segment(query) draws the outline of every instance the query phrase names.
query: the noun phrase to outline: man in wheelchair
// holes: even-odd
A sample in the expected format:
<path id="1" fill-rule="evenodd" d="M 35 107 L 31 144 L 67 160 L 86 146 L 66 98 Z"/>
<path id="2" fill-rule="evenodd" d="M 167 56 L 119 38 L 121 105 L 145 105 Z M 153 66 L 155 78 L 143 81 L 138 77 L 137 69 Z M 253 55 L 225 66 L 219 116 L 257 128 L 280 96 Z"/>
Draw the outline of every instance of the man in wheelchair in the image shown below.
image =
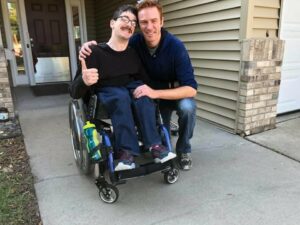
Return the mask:
<path id="1" fill-rule="evenodd" d="M 128 47 L 129 38 L 133 35 L 137 22 L 137 12 L 134 6 L 125 5 L 118 8 L 114 13 L 110 22 L 110 26 L 112 31 L 110 39 L 107 43 L 102 43 L 92 47 L 92 54 L 84 60 L 81 60 L 82 77 L 79 72 L 75 79 L 70 86 L 71 97 L 76 99 L 84 97 L 89 91 L 97 95 L 98 99 L 104 107 L 110 117 L 114 131 L 115 147 L 119 154 L 119 161 L 114 171 L 118 171 L 132 169 L 136 167 L 133 155 L 140 155 L 140 150 L 133 114 L 135 114 L 140 130 L 144 146 L 149 149 L 155 162 L 158 163 L 163 163 L 176 157 L 174 153 L 169 151 L 161 142 L 161 137 L 156 126 L 156 110 L 154 102 L 149 97 L 145 96 L 138 98 L 133 97 L 134 90 L 149 80 L 140 60 L 133 48 Z"/>

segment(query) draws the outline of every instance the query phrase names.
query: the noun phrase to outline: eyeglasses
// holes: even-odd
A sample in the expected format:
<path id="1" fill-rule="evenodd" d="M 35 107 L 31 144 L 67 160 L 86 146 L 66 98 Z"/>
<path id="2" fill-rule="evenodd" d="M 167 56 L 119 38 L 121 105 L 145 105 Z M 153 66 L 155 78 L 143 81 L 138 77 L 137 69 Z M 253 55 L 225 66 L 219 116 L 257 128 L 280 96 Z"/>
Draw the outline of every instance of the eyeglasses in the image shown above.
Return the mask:
<path id="1" fill-rule="evenodd" d="M 127 23 L 125 24 L 129 24 L 129 21 L 133 27 L 136 27 L 137 25 L 137 21 L 135 20 L 131 20 L 126 16 L 120 16 L 118 17 L 117 18 L 117 19 L 120 18 L 122 22 Z"/>

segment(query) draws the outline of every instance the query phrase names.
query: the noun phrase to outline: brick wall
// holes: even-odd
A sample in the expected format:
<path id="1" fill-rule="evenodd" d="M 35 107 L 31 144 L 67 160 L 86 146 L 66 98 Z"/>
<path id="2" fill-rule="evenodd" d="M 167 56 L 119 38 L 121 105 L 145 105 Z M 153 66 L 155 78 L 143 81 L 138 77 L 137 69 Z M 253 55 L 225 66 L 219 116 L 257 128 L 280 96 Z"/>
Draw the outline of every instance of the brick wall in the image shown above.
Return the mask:
<path id="1" fill-rule="evenodd" d="M 267 38 L 269 39 L 249 39 L 242 41 L 242 52 L 240 80 L 239 105 L 238 126 L 238 132 L 242 135 L 250 135 L 274 128 L 276 124 L 276 118 L 277 104 L 280 84 L 281 72 L 281 65 L 282 61 L 284 44 L 282 40 Z"/>
<path id="2" fill-rule="evenodd" d="M 7 108 L 9 112 L 9 117 L 11 118 L 15 117 L 13 103 L 10 86 L 8 76 L 6 58 L 5 60 L 4 50 L 1 44 L 0 45 L 0 108 L 3 107 Z"/>

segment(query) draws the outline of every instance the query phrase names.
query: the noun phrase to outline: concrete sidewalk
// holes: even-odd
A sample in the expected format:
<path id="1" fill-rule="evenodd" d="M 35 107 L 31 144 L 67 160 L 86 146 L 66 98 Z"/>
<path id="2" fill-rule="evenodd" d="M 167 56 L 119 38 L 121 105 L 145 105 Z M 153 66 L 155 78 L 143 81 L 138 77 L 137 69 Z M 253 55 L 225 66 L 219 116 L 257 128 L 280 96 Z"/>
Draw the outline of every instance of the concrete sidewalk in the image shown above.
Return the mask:
<path id="1" fill-rule="evenodd" d="M 300 150 L 299 131 L 299 117 L 289 121 L 280 123 L 277 129 L 252 136 L 247 140 L 235 135 L 225 132 L 210 124 L 198 120 L 193 140 L 193 167 L 191 171 L 185 172 L 181 171 L 178 182 L 172 185 L 168 185 L 164 183 L 162 174 L 158 173 L 137 179 L 129 180 L 126 184 L 118 186 L 120 193 L 119 201 L 111 205 L 103 203 L 98 196 L 98 191 L 92 178 L 81 175 L 77 169 L 73 157 L 69 132 L 68 117 L 68 95 L 37 97 L 32 96 L 28 88 L 17 88 L 17 108 L 19 112 L 21 125 L 33 173 L 36 177 L 35 184 L 42 220 L 44 225 L 138 225 L 224 225 L 256 225 L 260 224 L 281 225 L 298 225 L 300 220 L 300 164 L 293 157 L 297 159 Z M 278 151 L 291 151 L 287 157 L 273 151 L 274 149 Z M 286 130 L 296 125 L 292 137 Z M 269 146 L 268 142 L 274 145 Z"/>

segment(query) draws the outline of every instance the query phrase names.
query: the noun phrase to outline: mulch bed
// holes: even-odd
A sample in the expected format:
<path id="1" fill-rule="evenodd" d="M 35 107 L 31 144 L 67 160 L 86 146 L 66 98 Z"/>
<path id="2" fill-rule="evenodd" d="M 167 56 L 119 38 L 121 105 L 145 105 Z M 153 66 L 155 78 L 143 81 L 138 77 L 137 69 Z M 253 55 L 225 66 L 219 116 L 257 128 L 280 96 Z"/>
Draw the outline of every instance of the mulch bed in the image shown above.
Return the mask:
<path id="1" fill-rule="evenodd" d="M 34 180 L 29 163 L 29 158 L 25 149 L 23 137 L 21 134 L 21 130 L 17 123 L 15 122 L 10 124 L 10 128 L 4 129 L 4 125 L 0 124 L 1 130 L 4 132 L 0 132 L 0 224 L 11 225 L 18 225 L 22 224 L 35 225 L 42 225 L 34 187 Z"/>

